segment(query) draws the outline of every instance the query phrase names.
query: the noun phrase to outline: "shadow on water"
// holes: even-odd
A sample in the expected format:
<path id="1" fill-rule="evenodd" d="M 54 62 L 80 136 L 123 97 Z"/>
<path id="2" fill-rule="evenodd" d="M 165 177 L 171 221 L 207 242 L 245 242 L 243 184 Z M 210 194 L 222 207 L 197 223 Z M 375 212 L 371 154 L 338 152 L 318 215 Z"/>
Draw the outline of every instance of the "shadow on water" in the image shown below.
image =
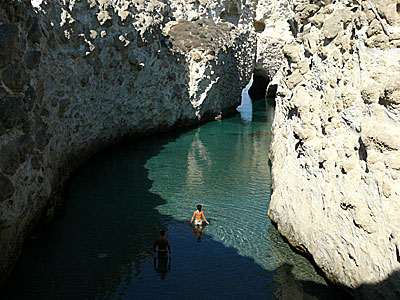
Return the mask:
<path id="1" fill-rule="evenodd" d="M 165 199 L 150 191 L 153 185 L 145 165 L 152 158 L 158 155 L 168 144 L 176 141 L 185 131 L 127 142 L 98 154 L 73 174 L 65 189 L 66 204 L 63 211 L 51 225 L 32 236 L 26 243 L 19 263 L 0 291 L 0 299 L 162 299 L 186 299 L 193 296 L 212 299 L 344 299 L 339 292 L 322 284 L 300 280 L 293 274 L 290 260 L 273 270 L 266 270 L 251 258 L 239 255 L 238 250 L 213 239 L 205 227 L 201 230 L 191 228 L 187 222 L 179 221 L 169 215 L 159 213 L 157 207 L 166 203 Z M 168 228 L 167 234 L 172 246 L 172 256 L 168 262 L 154 261 L 153 242 L 161 228 Z M 272 244 L 273 256 L 265 252 L 266 259 L 275 259 L 283 255 L 280 249 Z M 268 226 L 266 235 L 272 240 L 280 238 L 274 226 Z M 260 227 L 260 234 L 265 230 Z M 188 211 L 188 221 L 191 215 Z"/>
<path id="2" fill-rule="evenodd" d="M 153 254 L 152 243 L 159 229 L 170 220 L 167 216 L 162 216 L 153 208 L 165 202 L 159 196 L 149 192 L 151 181 L 147 179 L 147 170 L 143 167 L 146 161 L 159 152 L 163 144 L 173 140 L 176 136 L 171 134 L 160 138 L 143 138 L 130 142 L 126 142 L 98 154 L 72 174 L 71 178 L 66 184 L 64 196 L 67 200 L 65 206 L 52 224 L 29 238 L 25 244 L 21 258 L 15 269 L 1 289 L 1 299 L 79 299 L 94 298 L 105 291 L 111 291 L 120 283 L 123 277 L 129 275 L 133 269 L 139 274 L 142 262 L 151 260 Z"/>

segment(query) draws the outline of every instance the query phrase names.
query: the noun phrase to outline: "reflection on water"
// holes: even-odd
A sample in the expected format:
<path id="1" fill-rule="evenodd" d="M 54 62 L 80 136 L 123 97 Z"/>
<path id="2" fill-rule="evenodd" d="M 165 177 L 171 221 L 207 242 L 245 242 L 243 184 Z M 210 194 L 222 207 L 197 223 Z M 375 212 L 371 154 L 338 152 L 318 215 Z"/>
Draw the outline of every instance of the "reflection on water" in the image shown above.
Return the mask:
<path id="1" fill-rule="evenodd" d="M 242 104 L 237 107 L 237 111 L 239 111 L 241 115 L 241 117 L 244 121 L 251 122 L 252 120 L 253 111 L 252 106 L 252 101 L 249 95 L 249 90 L 253 83 L 253 74 L 251 78 L 251 79 L 244 89 L 243 88 L 241 98 L 241 103 Z"/>
<path id="2" fill-rule="evenodd" d="M 191 144 L 190 150 L 187 156 L 187 172 L 188 176 L 186 176 L 186 186 L 200 185 L 204 184 L 203 177 L 200 166 L 198 164 L 199 161 L 202 161 L 206 163 L 206 165 L 210 166 L 211 162 L 210 156 L 205 147 L 201 141 L 198 137 L 199 133 L 197 130 L 194 134 L 198 138 L 194 138 Z"/>
<path id="3" fill-rule="evenodd" d="M 203 237 L 208 226 L 207 224 L 206 226 L 202 227 L 196 226 L 192 226 L 192 229 L 193 235 L 197 237 L 197 242 L 201 242 L 201 238 Z"/>
<path id="4" fill-rule="evenodd" d="M 268 219 L 267 210 L 270 194 L 270 172 L 267 160 L 272 115 L 271 106 L 267 112 L 265 100 L 255 102 L 251 123 L 238 115 L 221 121 L 212 122 L 192 130 L 160 136 L 145 138 L 119 145 L 94 157 L 73 175 L 66 189 L 66 207 L 58 219 L 27 242 L 21 260 L 0 292 L 0 299 L 187 299 L 196 293 L 197 297 L 215 299 L 339 299 L 336 293 L 329 288 L 304 258 L 293 253 L 283 241 Z M 161 228 L 167 229 L 166 236 L 172 245 L 172 254 L 166 262 L 154 258 L 153 243 Z M 197 204 L 201 204 L 211 224 L 200 228 L 190 227 L 189 221 Z"/>
<path id="5" fill-rule="evenodd" d="M 160 279 L 164 280 L 166 276 L 166 275 L 171 269 L 171 257 L 165 257 L 167 258 L 161 257 L 157 257 L 159 258 L 154 257 L 153 262 L 155 272 L 160 274 Z"/>

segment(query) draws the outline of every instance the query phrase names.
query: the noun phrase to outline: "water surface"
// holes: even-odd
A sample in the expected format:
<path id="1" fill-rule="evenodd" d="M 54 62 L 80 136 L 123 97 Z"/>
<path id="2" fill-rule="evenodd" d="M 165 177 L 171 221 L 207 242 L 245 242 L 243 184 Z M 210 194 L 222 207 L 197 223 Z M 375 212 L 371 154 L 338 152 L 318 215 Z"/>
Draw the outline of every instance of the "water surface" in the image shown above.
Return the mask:
<path id="1" fill-rule="evenodd" d="M 262 99 L 254 103 L 251 119 L 247 113 L 242 120 L 239 114 L 221 121 L 210 122 L 198 128 L 157 136 L 144 138 L 121 144 L 97 155 L 73 174 L 67 185 L 65 195 L 65 208 L 54 222 L 28 239 L 19 263 L 1 290 L 1 299 L 184 299 L 194 298 L 223 299 L 339 299 L 337 292 L 329 288 L 307 260 L 291 251 L 271 224 L 267 212 L 271 191 L 271 177 L 267 159 L 268 155 L 273 108 Z M 171 261 L 160 265 L 153 255 L 153 242 L 161 228 L 165 228 L 172 247 Z M 201 204 L 211 224 L 199 230 L 188 225 L 197 204 Z"/>

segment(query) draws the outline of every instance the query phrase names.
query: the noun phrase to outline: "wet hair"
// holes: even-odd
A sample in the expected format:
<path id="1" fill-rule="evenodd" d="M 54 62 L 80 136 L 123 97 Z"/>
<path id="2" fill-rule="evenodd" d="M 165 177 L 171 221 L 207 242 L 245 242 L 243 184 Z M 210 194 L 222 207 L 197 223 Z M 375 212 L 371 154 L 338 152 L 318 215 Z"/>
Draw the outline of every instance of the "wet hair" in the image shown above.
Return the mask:
<path id="1" fill-rule="evenodd" d="M 197 205 L 197 208 L 200 212 L 202 208 L 202 205 Z"/>
<path id="2" fill-rule="evenodd" d="M 159 232 L 161 236 L 164 236 L 166 232 L 164 231 L 166 230 L 160 230 Z"/>

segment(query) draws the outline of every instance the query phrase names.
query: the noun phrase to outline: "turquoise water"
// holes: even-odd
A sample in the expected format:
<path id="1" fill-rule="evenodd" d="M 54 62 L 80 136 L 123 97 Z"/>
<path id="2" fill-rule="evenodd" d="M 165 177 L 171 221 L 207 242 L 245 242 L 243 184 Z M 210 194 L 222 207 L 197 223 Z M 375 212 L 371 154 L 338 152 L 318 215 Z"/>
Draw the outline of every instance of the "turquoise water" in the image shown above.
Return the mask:
<path id="1" fill-rule="evenodd" d="M 66 187 L 64 209 L 54 222 L 28 239 L 19 263 L 1 290 L 1 299 L 182 299 L 197 298 L 220 299 L 341 299 L 337 291 L 330 289 L 306 259 L 292 252 L 269 221 L 267 210 L 271 192 L 271 177 L 267 159 L 268 155 L 273 108 L 262 99 L 254 103 L 252 116 L 241 118 L 240 114 L 223 120 L 208 123 L 198 128 L 140 139 L 120 144 L 97 155 L 73 174 Z M 160 228 L 165 228 L 172 247 L 172 255 L 168 264 L 160 264 L 154 257 L 152 246 Z M 197 204 L 202 204 L 206 216 L 211 224 L 199 230 L 190 226 L 189 221 Z"/>

